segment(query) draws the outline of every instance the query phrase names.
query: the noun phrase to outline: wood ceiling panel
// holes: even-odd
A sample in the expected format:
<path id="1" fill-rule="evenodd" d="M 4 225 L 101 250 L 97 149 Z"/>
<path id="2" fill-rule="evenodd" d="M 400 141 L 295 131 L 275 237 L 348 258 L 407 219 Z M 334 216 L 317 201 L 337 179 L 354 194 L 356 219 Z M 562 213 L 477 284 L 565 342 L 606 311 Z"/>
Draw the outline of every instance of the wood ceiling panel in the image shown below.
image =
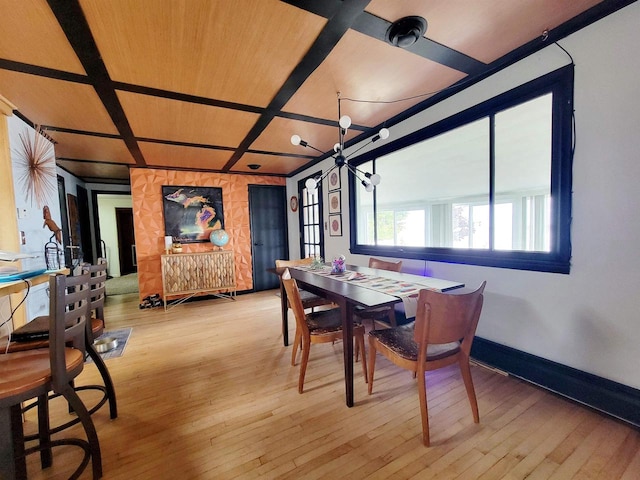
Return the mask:
<path id="1" fill-rule="evenodd" d="M 290 140 L 292 135 L 296 134 L 313 146 L 324 152 L 331 150 L 339 140 L 339 133 L 337 125 L 333 126 L 310 123 L 276 116 L 253 143 L 249 149 L 254 150 L 289 153 L 317 157 L 319 153 L 308 147 L 292 145 Z M 362 132 L 352 129 L 348 129 L 346 137 L 347 141 Z"/>
<path id="2" fill-rule="evenodd" d="M 129 170 L 127 166 L 114 164 L 90 162 L 86 162 L 65 160 L 58 160 L 56 163 L 66 170 L 80 178 L 99 178 L 123 180 L 129 180 Z"/>
<path id="3" fill-rule="evenodd" d="M 138 137 L 229 147 L 236 147 L 245 137 L 258 118 L 258 114 L 234 110 L 127 92 L 117 91 L 118 96 L 134 133 Z"/>
<path id="4" fill-rule="evenodd" d="M 10 2 L 4 1 L 0 18 L 0 58 L 85 75 L 85 71 L 45 0 L 20 0 Z"/>
<path id="5" fill-rule="evenodd" d="M 266 107 L 307 51 L 324 25 L 326 20 L 279 1 L 271 0 L 137 0 L 81 0 L 81 4 L 109 72 L 113 80 L 252 105 Z"/>
<path id="6" fill-rule="evenodd" d="M 295 157 L 281 156 L 251 153 L 245 153 L 233 167 L 230 172 L 251 172 L 257 174 L 271 174 L 286 175 L 306 164 L 310 160 Z M 262 166 L 256 170 L 248 168 L 249 164 L 257 164 Z"/>
<path id="7" fill-rule="evenodd" d="M 465 74 L 452 69 L 354 31 L 350 29 L 324 62 L 313 73 L 285 106 L 286 111 L 328 119 L 338 120 L 336 92 L 341 92 L 342 102 L 342 115 L 348 114 L 354 123 L 372 127 L 418 103 L 426 99 L 429 94 L 416 99 L 394 103 L 362 103 L 343 100 L 347 98 L 371 101 L 391 101 L 437 91 L 463 78 Z"/>
<path id="8" fill-rule="evenodd" d="M 553 29 L 585 10 L 601 2 L 601 0 L 573 0 L 569 1 L 547 0 L 478 0 L 467 2 L 444 0 L 404 0 L 400 2 L 389 2 L 385 0 L 373 0 L 366 9 L 368 12 L 392 22 L 405 16 L 414 15 L 421 16 L 427 20 L 428 26 L 424 36 L 483 62 L 490 63 L 524 44 L 541 36 L 544 29 Z"/>
<path id="9" fill-rule="evenodd" d="M 46 133 L 57 142 L 54 146 L 56 157 L 79 159 L 83 160 L 88 159 L 105 162 L 134 164 L 135 161 L 123 140 L 119 139 L 101 137 L 62 132 L 50 131 Z"/>
<path id="10" fill-rule="evenodd" d="M 139 142 L 139 146 L 142 152 L 148 166 L 165 167 L 175 167 L 205 170 L 221 170 L 232 155 L 233 151 L 203 148 L 179 146 L 147 142 Z"/>
<path id="11" fill-rule="evenodd" d="M 46 125 L 77 130 L 88 130 L 100 133 L 114 134 L 118 133 L 105 108 L 92 86 L 5 70 L 0 70 L 0 93 L 16 105 L 17 109 L 31 121 L 40 125 Z"/>

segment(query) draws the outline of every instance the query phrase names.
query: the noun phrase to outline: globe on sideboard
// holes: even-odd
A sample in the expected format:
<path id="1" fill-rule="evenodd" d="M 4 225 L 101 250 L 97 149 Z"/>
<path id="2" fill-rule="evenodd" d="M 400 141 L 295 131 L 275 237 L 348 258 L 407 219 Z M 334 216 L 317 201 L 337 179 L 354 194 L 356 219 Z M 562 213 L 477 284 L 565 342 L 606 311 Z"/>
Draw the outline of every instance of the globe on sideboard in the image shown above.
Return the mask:
<path id="1" fill-rule="evenodd" d="M 213 245 L 221 248 L 225 246 L 229 241 L 229 237 L 226 231 L 222 229 L 218 229 L 211 232 L 210 236 L 210 240 Z"/>

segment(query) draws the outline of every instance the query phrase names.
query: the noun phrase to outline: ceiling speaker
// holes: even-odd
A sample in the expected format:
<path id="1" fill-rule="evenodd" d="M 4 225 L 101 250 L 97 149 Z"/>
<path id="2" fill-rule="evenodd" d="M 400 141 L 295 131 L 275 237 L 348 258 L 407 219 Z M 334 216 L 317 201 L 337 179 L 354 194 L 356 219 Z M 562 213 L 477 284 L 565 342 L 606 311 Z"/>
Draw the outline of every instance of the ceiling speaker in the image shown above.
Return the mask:
<path id="1" fill-rule="evenodd" d="M 417 42 L 426 31 L 427 27 L 427 22 L 424 18 L 417 16 L 409 16 L 400 19 L 390 25 L 386 33 L 386 41 L 390 44 L 402 48 L 407 48 Z"/>

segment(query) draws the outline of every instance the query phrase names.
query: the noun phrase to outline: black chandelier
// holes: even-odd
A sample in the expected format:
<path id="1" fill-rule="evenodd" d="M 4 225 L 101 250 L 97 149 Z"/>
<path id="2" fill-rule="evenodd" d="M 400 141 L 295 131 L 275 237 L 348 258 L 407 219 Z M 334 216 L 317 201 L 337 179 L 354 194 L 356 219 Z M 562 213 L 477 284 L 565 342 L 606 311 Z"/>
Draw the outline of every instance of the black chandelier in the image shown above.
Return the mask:
<path id="1" fill-rule="evenodd" d="M 381 179 L 380 175 L 376 173 L 371 173 L 363 171 L 348 163 L 348 158 L 368 145 L 381 139 L 385 139 L 389 137 L 389 130 L 386 128 L 381 128 L 378 133 L 371 138 L 371 140 L 347 156 L 344 155 L 344 140 L 348 129 L 351 125 L 351 118 L 347 115 L 341 116 L 341 101 L 340 94 L 338 91 L 339 142 L 333 148 L 334 154 L 328 155 L 334 158 L 334 164 L 331 168 L 321 175 L 316 177 L 311 177 L 306 180 L 305 185 L 310 194 L 315 194 L 318 184 L 335 169 L 339 171 L 344 166 L 356 177 L 365 188 L 367 192 L 371 192 L 380 183 Z M 291 138 L 291 144 L 310 148 L 324 154 L 325 153 L 309 144 L 298 135 L 293 135 Z"/>

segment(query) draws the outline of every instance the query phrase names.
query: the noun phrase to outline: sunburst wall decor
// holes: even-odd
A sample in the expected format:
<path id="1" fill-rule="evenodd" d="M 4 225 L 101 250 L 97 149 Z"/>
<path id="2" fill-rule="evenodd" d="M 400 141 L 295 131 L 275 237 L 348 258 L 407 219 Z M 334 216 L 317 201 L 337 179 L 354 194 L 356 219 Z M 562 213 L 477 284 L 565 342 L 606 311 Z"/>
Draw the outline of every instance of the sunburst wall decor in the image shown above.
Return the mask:
<path id="1" fill-rule="evenodd" d="M 40 208 L 54 200 L 57 189 L 56 167 L 54 150 L 53 145 L 39 127 L 36 125 L 32 135 L 29 129 L 19 134 L 21 145 L 14 150 L 18 172 L 18 181 L 24 192 L 27 201 Z"/>

